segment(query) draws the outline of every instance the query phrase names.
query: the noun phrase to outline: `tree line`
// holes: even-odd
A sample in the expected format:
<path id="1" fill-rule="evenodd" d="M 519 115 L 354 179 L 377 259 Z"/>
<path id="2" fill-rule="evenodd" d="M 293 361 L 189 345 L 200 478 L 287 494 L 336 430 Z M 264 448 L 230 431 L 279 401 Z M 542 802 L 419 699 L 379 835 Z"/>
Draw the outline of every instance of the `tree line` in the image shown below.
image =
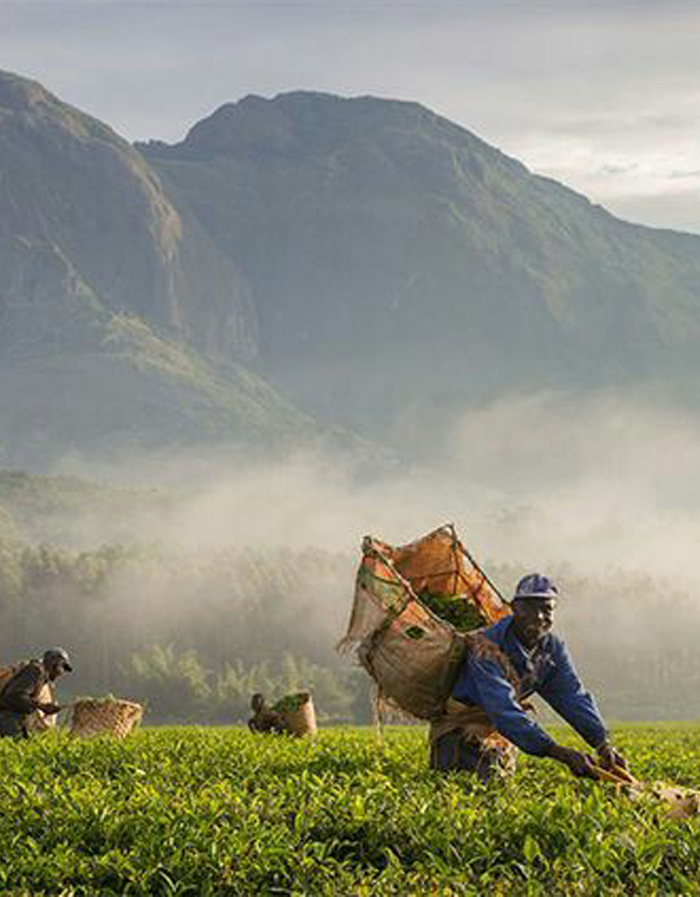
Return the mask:
<path id="1" fill-rule="evenodd" d="M 312 689 L 322 718 L 331 721 L 369 720 L 368 678 L 337 655 L 333 646 L 342 633 L 352 590 L 352 566 L 348 558 L 321 551 L 233 550 L 207 556 L 175 554 L 157 546 L 106 546 L 95 552 L 74 553 L 54 546 L 37 546 L 0 541 L 0 663 L 37 655 L 48 645 L 61 644 L 75 657 L 75 673 L 61 682 L 61 693 L 81 696 L 117 693 L 146 702 L 152 720 L 215 722 L 241 721 L 248 715 L 251 694 L 260 691 L 272 698 L 303 687 Z"/>
<path id="2" fill-rule="evenodd" d="M 100 696 L 109 692 L 147 702 L 152 721 L 235 722 L 247 718 L 250 695 L 259 690 L 273 698 L 302 687 L 313 689 L 320 716 L 326 721 L 357 722 L 371 719 L 369 677 L 335 652 L 335 644 L 344 632 L 352 598 L 355 559 L 321 550 L 232 549 L 215 553 L 175 552 L 158 545 L 109 545 L 91 552 L 74 552 L 55 546 L 35 546 L 13 539 L 0 540 L 0 664 L 39 654 L 47 646 L 60 643 L 75 657 L 75 673 L 61 684 L 62 695 Z M 649 577 L 617 574 L 584 577 L 564 568 L 554 572 L 563 591 L 557 624 L 567 640 L 586 684 L 595 692 L 608 716 L 631 719 L 691 718 L 700 715 L 700 659 L 694 646 L 699 613 L 693 596 Z M 516 567 L 489 565 L 489 572 L 507 595 L 523 571 Z"/>

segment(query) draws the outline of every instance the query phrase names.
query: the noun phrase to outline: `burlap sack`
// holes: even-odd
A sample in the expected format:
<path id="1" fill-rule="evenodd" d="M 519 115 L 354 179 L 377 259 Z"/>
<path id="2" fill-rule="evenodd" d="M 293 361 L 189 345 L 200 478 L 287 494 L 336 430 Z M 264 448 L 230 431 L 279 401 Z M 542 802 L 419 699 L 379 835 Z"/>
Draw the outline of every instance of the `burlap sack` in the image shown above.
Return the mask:
<path id="1" fill-rule="evenodd" d="M 414 717 L 434 721 L 441 716 L 466 650 L 467 637 L 428 609 L 416 594 L 415 584 L 422 592 L 455 590 L 455 597 L 474 605 L 476 625 L 494 622 L 509 613 L 509 608 L 468 554 L 457 538 L 453 526 L 446 526 L 407 546 L 395 548 L 368 536 L 363 543 L 363 554 L 357 576 L 354 602 L 347 634 L 338 647 L 342 650 L 354 647 L 360 662 L 377 684 L 380 697 Z"/>
<path id="2" fill-rule="evenodd" d="M 438 717 L 442 712 L 445 700 L 449 694 L 465 651 L 465 640 L 446 623 L 434 616 L 417 601 L 410 601 L 402 611 L 373 633 L 371 637 L 360 644 L 357 658 L 379 686 L 381 696 L 413 716 L 428 720 Z"/>
<path id="3" fill-rule="evenodd" d="M 314 737 L 317 733 L 317 725 L 315 709 L 313 699 L 311 695 L 307 693 L 298 696 L 304 700 L 296 710 L 286 710 L 280 711 L 280 716 L 287 732 L 292 735 L 299 737 Z"/>

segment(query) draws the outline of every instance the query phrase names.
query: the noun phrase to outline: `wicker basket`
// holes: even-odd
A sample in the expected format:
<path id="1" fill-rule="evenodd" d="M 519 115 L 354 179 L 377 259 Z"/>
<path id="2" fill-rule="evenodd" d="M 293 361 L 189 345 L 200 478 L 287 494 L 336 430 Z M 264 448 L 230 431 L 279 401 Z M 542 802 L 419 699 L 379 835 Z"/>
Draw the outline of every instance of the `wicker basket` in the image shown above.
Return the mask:
<path id="1" fill-rule="evenodd" d="M 299 737 L 314 737 L 317 732 L 317 726 L 315 710 L 312 696 L 307 693 L 303 693 L 298 696 L 303 698 L 303 702 L 299 708 L 295 710 L 281 711 L 280 715 L 289 734 Z"/>
<path id="2" fill-rule="evenodd" d="M 70 734 L 81 738 L 104 734 L 110 734 L 119 739 L 125 738 L 140 722 L 144 713 L 144 707 L 138 703 L 116 699 L 84 699 L 76 702 L 73 706 L 73 713 Z"/>

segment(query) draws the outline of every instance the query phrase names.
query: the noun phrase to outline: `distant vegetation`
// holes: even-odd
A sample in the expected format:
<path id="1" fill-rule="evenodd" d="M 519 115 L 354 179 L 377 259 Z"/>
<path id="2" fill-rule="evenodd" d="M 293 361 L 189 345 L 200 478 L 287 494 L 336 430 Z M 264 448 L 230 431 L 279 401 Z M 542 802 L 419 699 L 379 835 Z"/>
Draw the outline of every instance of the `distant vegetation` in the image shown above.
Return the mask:
<path id="1" fill-rule="evenodd" d="M 323 720 L 369 720 L 369 677 L 335 654 L 334 645 L 346 626 L 353 586 L 354 559 L 319 550 L 301 551 L 234 549 L 213 554 L 178 554 L 157 546 L 106 546 L 96 551 L 79 553 L 7 539 L 0 541 L 0 660 L 9 661 L 34 654 L 48 644 L 63 644 L 75 654 L 76 673 L 62 684 L 62 692 L 97 695 L 111 691 L 148 702 L 150 719 L 221 722 L 245 719 L 251 693 L 260 690 L 272 697 L 302 687 L 312 687 Z M 699 614 L 690 596 L 675 596 L 663 585 L 641 577 L 617 576 L 611 589 L 598 577 L 580 578 L 562 570 L 559 579 L 565 591 L 558 621 L 588 686 L 595 692 L 607 714 L 617 718 L 690 718 L 700 716 L 700 660 L 694 643 Z M 511 584 L 520 570 L 494 566 L 490 570 L 498 582 Z"/>
<path id="2" fill-rule="evenodd" d="M 250 694 L 259 690 L 272 697 L 303 687 L 313 688 L 322 720 L 366 721 L 370 718 L 369 677 L 333 649 L 346 627 L 352 596 L 356 558 L 320 549 L 294 550 L 234 547 L 215 552 L 174 550 L 155 541 L 163 521 L 183 497 L 167 490 L 109 488 L 70 477 L 42 477 L 0 470 L 0 664 L 37 653 L 49 644 L 63 644 L 75 654 L 76 672 L 60 686 L 63 694 L 97 695 L 111 691 L 148 702 L 151 720 L 227 722 L 247 718 Z M 597 570 L 585 575 L 564 566 L 552 572 L 563 590 L 556 627 L 566 638 L 585 681 L 610 717 L 631 719 L 700 718 L 700 658 L 695 644 L 700 612 L 693 594 L 680 593 L 662 579 Z M 525 570 L 485 560 L 488 571 L 506 594 Z M 102 532 L 106 543 L 98 547 L 87 537 Z M 144 544 L 143 533 L 153 533 L 153 543 Z"/>
<path id="3" fill-rule="evenodd" d="M 86 540 L 91 530 L 100 529 L 109 521 L 110 532 L 116 536 L 116 540 L 127 539 L 133 528 L 133 521 L 150 512 L 165 512 L 172 502 L 172 496 L 163 491 L 145 488 L 115 488 L 68 476 L 38 476 L 15 470 L 0 469 L 0 539 L 24 537 L 29 542 L 77 546 L 81 542 L 80 534 L 84 532 Z"/>
<path id="4" fill-rule="evenodd" d="M 98 551 L 76 554 L 60 548 L 3 542 L 0 551 L 0 658 L 7 661 L 38 653 L 46 644 L 63 643 L 75 656 L 76 673 L 61 689 L 82 695 L 118 692 L 147 702 L 152 719 L 229 722 L 246 718 L 251 694 L 259 690 L 272 697 L 303 686 L 312 688 L 324 719 L 368 719 L 368 681 L 334 655 L 334 640 L 341 634 L 338 612 L 351 594 L 352 570 L 348 559 L 314 550 L 297 554 L 246 550 L 225 552 L 211 557 L 175 556 L 155 547 L 107 546 Z"/>

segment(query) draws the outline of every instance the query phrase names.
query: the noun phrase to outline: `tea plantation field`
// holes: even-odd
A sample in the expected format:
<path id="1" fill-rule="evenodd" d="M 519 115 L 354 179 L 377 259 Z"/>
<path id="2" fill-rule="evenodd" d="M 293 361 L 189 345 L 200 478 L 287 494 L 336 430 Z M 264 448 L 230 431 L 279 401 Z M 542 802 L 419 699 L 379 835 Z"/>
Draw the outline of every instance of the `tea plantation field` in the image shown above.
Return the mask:
<path id="1" fill-rule="evenodd" d="M 576 780 L 552 761 L 523 760 L 515 780 L 482 786 L 464 773 L 441 777 L 426 768 L 426 735 L 423 729 L 388 729 L 381 743 L 373 729 L 326 730 L 314 744 L 251 734 L 240 729 L 173 728 L 143 730 L 126 743 L 70 741 L 65 735 L 45 736 L 27 744 L 0 740 L 0 894 L 96 894 L 213 895 L 295 894 L 324 895 L 700 894 L 700 818 L 681 822 L 666 818 L 662 807 L 616 795 L 612 786 Z M 615 733 L 637 776 L 700 787 L 700 725 L 623 726 Z"/>

